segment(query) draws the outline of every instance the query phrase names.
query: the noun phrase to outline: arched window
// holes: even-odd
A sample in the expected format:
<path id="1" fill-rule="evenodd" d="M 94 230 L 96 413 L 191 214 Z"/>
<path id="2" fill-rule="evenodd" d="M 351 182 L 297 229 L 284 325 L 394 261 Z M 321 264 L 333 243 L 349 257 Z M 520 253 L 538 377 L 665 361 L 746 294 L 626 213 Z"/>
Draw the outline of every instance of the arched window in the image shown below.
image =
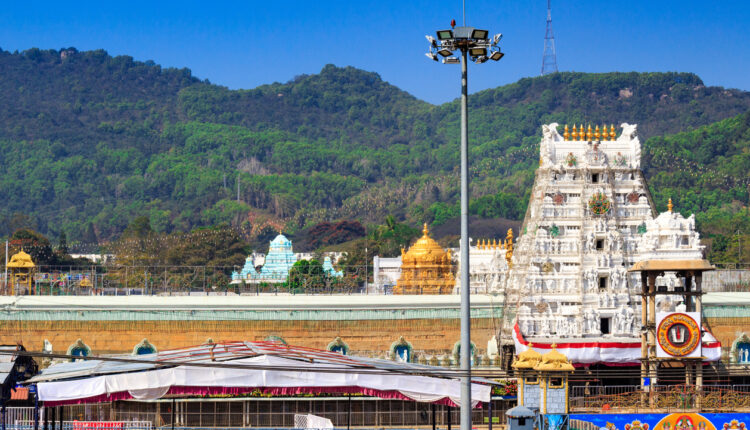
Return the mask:
<path id="1" fill-rule="evenodd" d="M 413 349 L 412 345 L 401 336 L 398 340 L 391 345 L 390 351 L 392 356 L 395 361 L 404 362 L 413 362 Z"/>
<path id="2" fill-rule="evenodd" d="M 328 344 L 327 349 L 332 352 L 336 352 L 344 355 L 348 355 L 349 349 L 348 345 L 339 337 L 336 337 L 332 342 Z"/>
<path id="3" fill-rule="evenodd" d="M 750 343 L 745 342 L 738 344 L 738 363 L 745 364 L 750 364 Z"/>
<path id="4" fill-rule="evenodd" d="M 750 338 L 743 332 L 733 343 L 730 352 L 730 361 L 735 363 L 746 364 L 750 364 Z"/>
<path id="5" fill-rule="evenodd" d="M 149 342 L 145 337 L 141 342 L 136 345 L 133 349 L 132 355 L 144 355 L 153 354 L 158 352 L 155 346 Z"/>
<path id="6" fill-rule="evenodd" d="M 79 338 L 75 343 L 71 344 L 67 350 L 67 355 L 77 357 L 83 357 L 91 355 L 91 348 L 87 345 Z M 76 361 L 76 358 L 71 358 L 70 361 Z"/>
<path id="7" fill-rule="evenodd" d="M 454 345 L 453 350 L 453 355 L 456 362 L 460 364 L 460 356 L 461 342 L 457 341 Z M 470 365 L 474 367 L 476 352 L 476 346 L 473 341 L 470 344 L 471 348 L 470 353 Z"/>
<path id="8" fill-rule="evenodd" d="M 274 335 L 268 335 L 264 340 L 264 341 L 273 342 L 277 342 L 287 345 L 287 343 L 282 337 Z"/>

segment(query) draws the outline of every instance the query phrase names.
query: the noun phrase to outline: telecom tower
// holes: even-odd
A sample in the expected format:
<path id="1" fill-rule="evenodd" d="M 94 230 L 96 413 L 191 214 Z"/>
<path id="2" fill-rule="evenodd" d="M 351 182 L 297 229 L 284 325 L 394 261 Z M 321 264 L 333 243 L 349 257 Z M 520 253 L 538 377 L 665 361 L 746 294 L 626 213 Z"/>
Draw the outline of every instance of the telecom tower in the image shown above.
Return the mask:
<path id="1" fill-rule="evenodd" d="M 543 63 L 542 61 L 541 75 L 557 72 L 558 70 L 556 59 L 555 41 L 552 29 L 551 8 L 550 0 L 547 0 L 548 9 L 546 25 L 546 31 L 544 44 Z"/>

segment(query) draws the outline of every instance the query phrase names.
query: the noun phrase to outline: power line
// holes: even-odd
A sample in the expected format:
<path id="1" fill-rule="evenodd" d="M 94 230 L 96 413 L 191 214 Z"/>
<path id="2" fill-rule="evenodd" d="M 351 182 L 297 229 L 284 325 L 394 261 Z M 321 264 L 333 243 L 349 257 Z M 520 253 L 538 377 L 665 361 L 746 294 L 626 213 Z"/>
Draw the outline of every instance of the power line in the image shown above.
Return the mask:
<path id="1" fill-rule="evenodd" d="M 157 367 L 186 366 L 209 368 L 223 368 L 249 370 L 264 370 L 310 372 L 343 373 L 391 374 L 395 373 L 448 378 L 458 378 L 466 373 L 459 368 L 443 368 L 414 366 L 395 369 L 385 369 L 372 367 L 365 361 L 358 365 L 346 366 L 331 365 L 321 368 L 311 368 L 307 366 L 284 366 L 250 365 L 233 363 L 229 361 L 199 362 L 184 360 L 149 360 L 112 356 L 83 356 L 49 353 L 38 351 L 0 351 L 0 355 L 25 356 L 36 358 L 51 358 L 71 360 L 90 360 L 136 364 L 153 364 Z M 596 369 L 577 368 L 569 375 L 569 380 L 574 382 L 591 381 L 601 378 L 636 379 L 644 375 L 637 364 L 632 367 L 623 367 Z M 721 368 L 714 367 L 704 370 L 704 382 L 725 382 L 728 377 L 750 377 L 748 365 L 723 363 Z M 648 377 L 658 376 L 660 380 L 670 382 L 684 381 L 684 368 L 665 368 L 655 373 L 649 369 L 644 373 Z M 502 369 L 491 369 L 473 368 L 471 374 L 473 376 L 494 379 L 518 377 L 515 372 Z M 236 358 L 248 358 L 254 355 L 248 355 Z M 363 360 L 378 360 L 364 357 Z M 255 355 L 267 355 L 262 352 Z"/>

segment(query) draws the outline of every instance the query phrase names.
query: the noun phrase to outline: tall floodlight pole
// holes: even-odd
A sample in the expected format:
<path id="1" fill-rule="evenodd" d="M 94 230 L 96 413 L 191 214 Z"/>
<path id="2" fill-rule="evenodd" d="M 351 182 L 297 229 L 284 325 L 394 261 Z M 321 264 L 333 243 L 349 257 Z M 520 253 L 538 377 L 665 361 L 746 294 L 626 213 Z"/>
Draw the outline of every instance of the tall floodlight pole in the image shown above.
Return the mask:
<path id="1" fill-rule="evenodd" d="M 456 27 L 453 19 L 450 30 L 437 30 L 437 40 L 431 36 L 425 36 L 431 45 L 426 55 L 436 62 L 442 55 L 444 64 L 461 64 L 461 162 L 460 166 L 461 182 L 461 207 L 460 272 L 461 326 L 460 351 L 461 383 L 460 410 L 460 430 L 471 430 L 471 377 L 470 302 L 469 271 L 469 230 L 468 143 L 468 110 L 467 105 L 468 93 L 467 62 L 469 58 L 479 65 L 490 59 L 498 62 L 504 55 L 497 46 L 503 35 L 498 34 L 490 38 L 488 30 L 482 30 L 471 27 Z M 460 51 L 460 59 L 453 55 L 456 50 Z"/>

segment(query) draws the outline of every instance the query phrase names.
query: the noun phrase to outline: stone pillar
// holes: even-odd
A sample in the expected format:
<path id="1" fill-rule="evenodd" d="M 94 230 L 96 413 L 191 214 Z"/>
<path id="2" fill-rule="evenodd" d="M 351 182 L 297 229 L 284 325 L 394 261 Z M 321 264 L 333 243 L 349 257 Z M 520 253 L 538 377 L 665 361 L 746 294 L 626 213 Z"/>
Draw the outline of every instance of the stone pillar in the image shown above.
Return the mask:
<path id="1" fill-rule="evenodd" d="M 373 282 L 374 284 L 377 289 L 380 284 L 380 280 L 379 276 L 380 270 L 380 259 L 378 255 L 377 255 L 373 257 Z"/>
<path id="2" fill-rule="evenodd" d="M 694 310 L 693 295 L 692 297 L 691 291 L 693 276 L 692 272 L 688 272 L 684 277 L 685 285 L 685 289 L 684 302 L 686 306 L 686 312 L 693 312 Z"/>
<path id="3" fill-rule="evenodd" d="M 648 376 L 648 331 L 647 327 L 648 315 L 648 296 L 647 296 L 649 289 L 648 282 L 648 278 L 645 272 L 641 272 L 641 322 L 642 326 L 641 333 L 641 383 L 642 389 L 641 400 L 641 404 L 645 404 L 646 398 L 646 393 L 645 389 L 646 385 L 646 379 Z"/>
<path id="4" fill-rule="evenodd" d="M 648 314 L 647 319 L 648 341 L 648 370 L 651 389 L 650 388 L 649 403 L 652 408 L 655 402 L 654 389 L 658 382 L 657 374 L 656 349 L 656 320 L 655 297 L 656 287 L 655 283 L 657 274 L 654 272 L 648 272 Z"/>

